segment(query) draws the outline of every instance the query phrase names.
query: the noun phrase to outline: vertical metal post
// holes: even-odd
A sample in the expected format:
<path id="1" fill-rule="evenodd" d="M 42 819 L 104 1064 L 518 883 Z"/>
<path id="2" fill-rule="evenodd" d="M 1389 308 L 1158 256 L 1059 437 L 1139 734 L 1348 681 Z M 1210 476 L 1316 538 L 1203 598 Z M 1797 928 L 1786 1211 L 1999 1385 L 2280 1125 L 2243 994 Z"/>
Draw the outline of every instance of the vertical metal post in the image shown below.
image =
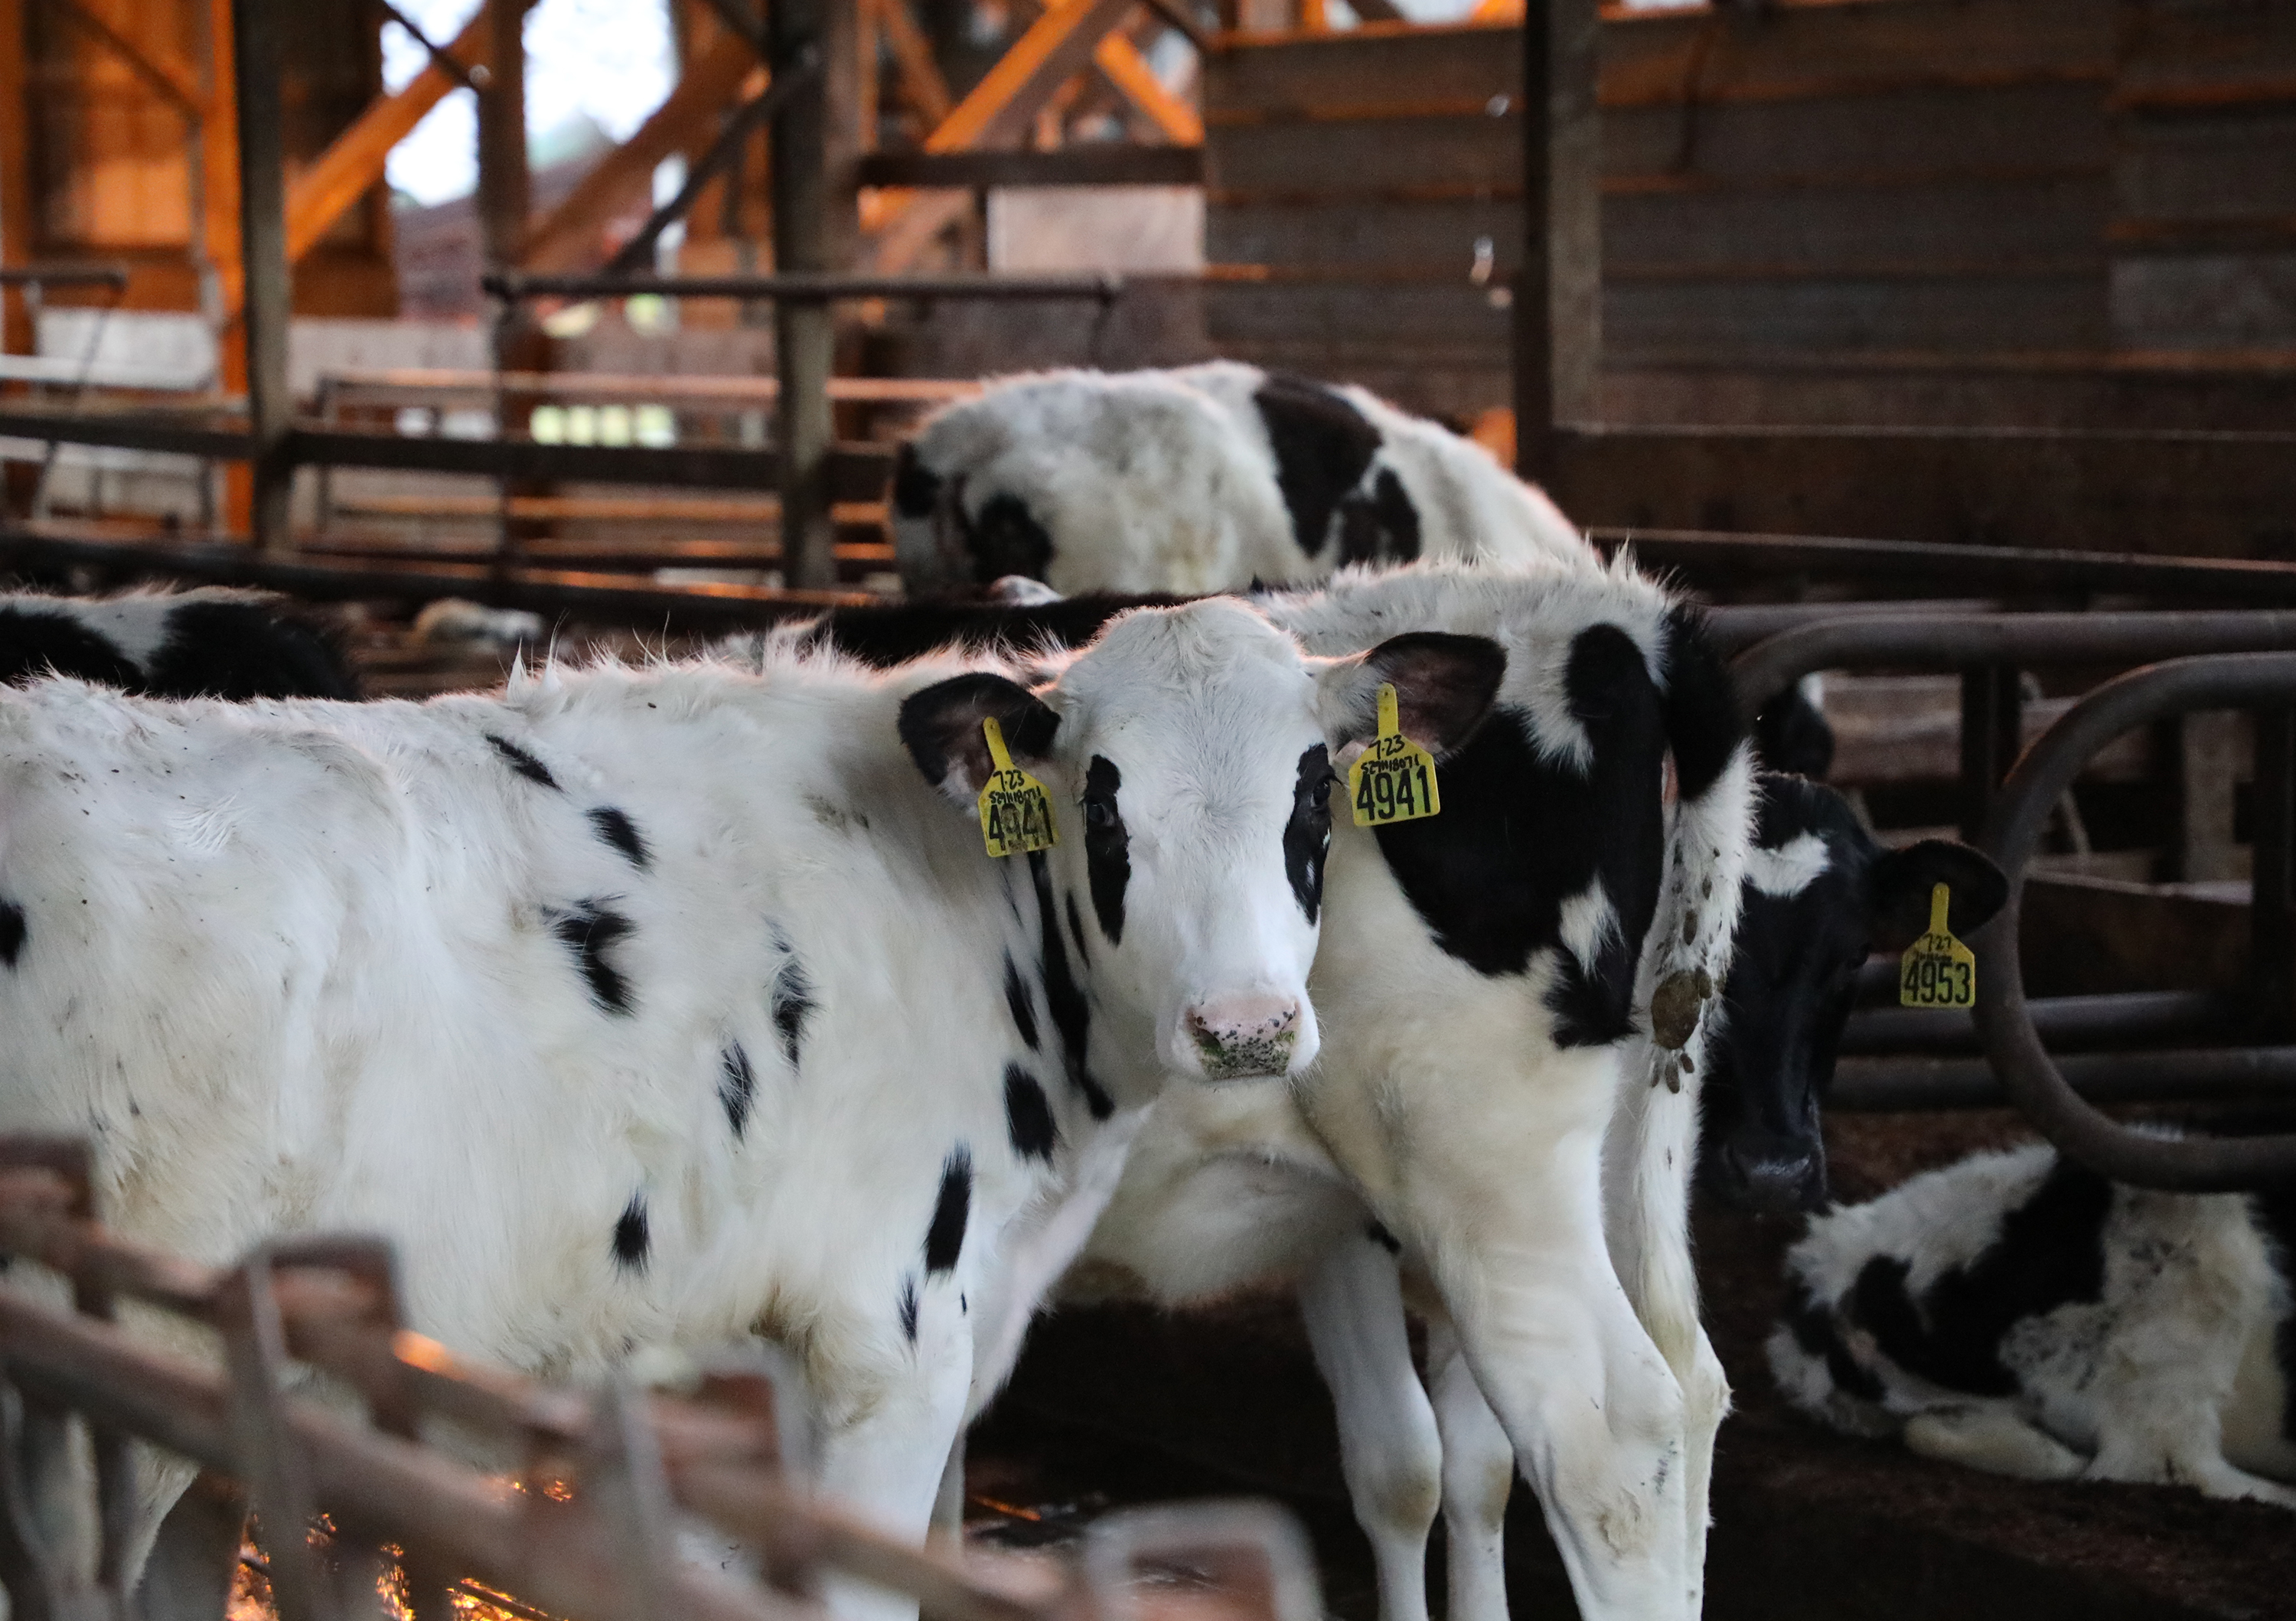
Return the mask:
<path id="1" fill-rule="evenodd" d="M 852 78 L 849 15 L 840 29 L 837 13 L 852 9 L 844 0 L 777 0 L 769 9 L 775 72 L 790 72 L 809 48 L 820 52 L 821 71 L 791 93 L 775 119 L 769 152 L 775 268 L 783 273 L 825 273 L 841 269 L 851 223 L 835 217 L 840 202 L 849 200 L 845 178 L 832 172 L 835 148 L 851 143 L 849 131 L 841 143 L 832 130 L 840 81 Z M 833 528 L 827 473 L 834 425 L 827 387 L 833 365 L 833 312 L 827 304 L 783 299 L 775 316 L 779 397 L 776 430 L 783 579 L 791 587 L 822 589 L 834 585 Z"/>
<path id="2" fill-rule="evenodd" d="M 1558 477 L 1559 426 L 1594 419 L 1601 342 L 1600 126 L 1596 103 L 1600 28 L 1596 0 L 1527 0 L 1522 31 L 1523 245 L 1511 308 L 1517 471 L 1546 484 Z"/>
<path id="3" fill-rule="evenodd" d="M 2013 765 L 2021 746 L 2021 695 L 2018 671 L 2012 666 L 1988 666 L 1964 670 L 1961 678 L 1960 765 L 1962 837 L 1974 843 L 1981 832 L 1994 796 Z"/>
<path id="4" fill-rule="evenodd" d="M 2258 1038 L 2284 1041 L 2296 1027 L 2296 711 L 2282 709 L 2257 713 L 2253 800 L 2251 982 Z"/>
<path id="5" fill-rule="evenodd" d="M 232 0 L 232 35 L 240 182 L 241 256 L 243 277 L 242 319 L 250 428 L 253 444 L 250 527 L 258 550 L 276 553 L 291 547 L 290 509 L 294 469 L 288 454 L 293 413 L 287 376 L 291 285 L 285 233 L 281 29 L 276 11 L 286 0 Z"/>

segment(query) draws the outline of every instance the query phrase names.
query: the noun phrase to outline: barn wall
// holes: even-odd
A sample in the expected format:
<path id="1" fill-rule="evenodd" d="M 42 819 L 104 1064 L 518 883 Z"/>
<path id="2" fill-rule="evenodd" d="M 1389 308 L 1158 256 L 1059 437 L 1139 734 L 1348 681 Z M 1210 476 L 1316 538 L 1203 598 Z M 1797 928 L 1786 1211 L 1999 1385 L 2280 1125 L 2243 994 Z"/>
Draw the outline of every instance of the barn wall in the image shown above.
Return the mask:
<path id="1" fill-rule="evenodd" d="M 1603 36 L 1604 417 L 1620 421 L 2061 422 L 2227 428 L 2285 424 L 2287 388 L 2257 380 L 2249 350 L 2296 347 L 2296 11 L 2238 0 L 1784 0 L 1759 10 L 1606 13 Z M 1507 402 L 1506 282 L 1520 254 L 1519 32 L 1513 27 L 1465 25 L 1437 29 L 1239 37 L 1206 71 L 1208 257 L 1226 282 L 1210 291 L 1206 319 L 1216 346 L 1267 362 L 1362 380 L 1426 408 L 1462 414 Z"/>

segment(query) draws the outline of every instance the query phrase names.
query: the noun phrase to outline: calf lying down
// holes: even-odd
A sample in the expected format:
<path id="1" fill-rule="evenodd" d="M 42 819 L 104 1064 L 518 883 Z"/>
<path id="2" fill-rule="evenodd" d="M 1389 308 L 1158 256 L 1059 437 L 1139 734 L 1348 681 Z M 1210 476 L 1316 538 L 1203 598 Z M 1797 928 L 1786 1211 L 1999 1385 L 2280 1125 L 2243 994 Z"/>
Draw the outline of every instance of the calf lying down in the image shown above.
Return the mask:
<path id="1" fill-rule="evenodd" d="M 2251 1196 L 2177 1194 L 2117 1186 L 2043 1145 L 1982 1155 L 1915 1178 L 1880 1199 L 1818 1217 L 1787 1257 L 1792 1305 L 1767 1347 L 1779 1388 L 1801 1410 L 1849 1434 L 1899 1437 L 1914 1452 L 2011 1477 L 2183 1484 L 2211 1495 L 2295 1504 L 2296 1453 L 2296 1189 Z"/>
<path id="2" fill-rule="evenodd" d="M 1538 489 L 1513 477 L 1483 447 L 1352 387 L 1332 387 L 1229 361 L 1120 374 L 1064 370 L 1015 377 L 936 413 L 902 449 L 892 489 L 892 521 L 900 569 L 912 594 L 987 585 L 1007 575 L 1043 580 L 1062 594 L 1093 591 L 1208 593 L 1321 579 L 1350 564 L 1434 559 L 1591 564 L 1578 531 Z"/>
<path id="3" fill-rule="evenodd" d="M 1004 1377 L 1029 1315 L 1095 1219 L 1144 1110 L 1170 1073 L 1198 1080 L 1306 1066 L 1319 1044 L 1305 980 L 1317 938 L 1329 754 L 1371 734 L 1381 682 L 1445 749 L 1473 730 L 1500 675 L 1499 650 L 1466 637 L 1403 637 L 1365 657 L 1316 660 L 1241 605 L 1214 602 L 1127 616 L 1032 691 L 994 665 L 942 659 L 878 675 L 838 659 L 775 657 L 749 675 L 718 664 L 543 674 L 496 696 L 380 704 L 148 702 L 60 680 L 0 695 L 0 1130 L 93 1134 L 106 1217 L 131 1236 L 215 1264 L 282 1228 L 378 1230 L 400 1245 L 414 1324 L 462 1351 L 540 1372 L 584 1377 L 647 1344 L 702 1348 L 754 1334 L 791 1352 L 827 1426 L 822 1483 L 889 1527 L 921 1535 L 958 1427 Z M 984 719 L 1053 793 L 1061 842 L 1037 854 L 991 860 L 974 802 L 991 768 Z M 150 1468 L 146 1528 L 184 1473 Z"/>

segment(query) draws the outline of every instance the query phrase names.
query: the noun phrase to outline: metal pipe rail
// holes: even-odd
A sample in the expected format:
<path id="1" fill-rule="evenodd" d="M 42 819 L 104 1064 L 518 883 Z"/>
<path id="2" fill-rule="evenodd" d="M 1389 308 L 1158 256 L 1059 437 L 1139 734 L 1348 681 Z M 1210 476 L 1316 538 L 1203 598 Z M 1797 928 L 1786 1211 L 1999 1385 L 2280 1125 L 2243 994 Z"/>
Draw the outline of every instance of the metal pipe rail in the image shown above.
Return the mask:
<path id="1" fill-rule="evenodd" d="M 995 301 L 1115 300 L 1125 291 L 1125 278 L 1116 274 L 1020 276 L 976 275 L 933 277 L 807 273 L 696 277 L 616 276 L 494 273 L 481 278 L 486 293 L 506 302 L 555 296 L 580 299 L 652 295 L 676 298 L 718 298 L 808 304 L 882 299 L 960 299 Z"/>
<path id="2" fill-rule="evenodd" d="M 1731 665 L 1741 715 L 1750 724 L 1761 708 L 1806 675 L 1830 668 L 1903 666 L 1948 669 L 1988 666 L 2021 667 L 2047 664 L 2131 662 L 2200 654 L 2259 652 L 2296 649 L 2296 610 L 1941 615 L 1915 613 L 1843 617 L 1780 632 L 1737 656 Z"/>
<path id="3" fill-rule="evenodd" d="M 783 1440 L 794 1412 L 769 1367 L 706 1370 L 696 1398 L 648 1397 L 625 1384 L 581 1394 L 475 1366 L 402 1327 L 390 1248 L 374 1239 L 323 1238 L 266 1244 L 232 1268 L 203 1268 L 122 1242 L 94 1222 L 87 1147 L 73 1139 L 0 1137 L 0 1250 L 62 1272 L 74 1286 L 71 1311 L 0 1281 L 0 1375 L 21 1397 L 0 1437 L 0 1578 L 20 1618 L 127 1617 L 123 1553 L 135 1528 L 125 1439 L 131 1433 L 246 1483 L 268 1535 L 268 1571 L 280 1621 L 319 1621 L 371 1612 L 385 1546 L 401 1552 L 410 1607 L 425 1621 L 447 1621 L 447 1584 L 473 1577 L 555 1613 L 635 1621 L 809 1621 L 822 1613 L 807 1594 L 832 1570 L 912 1597 L 937 1621 L 1315 1621 L 1321 1609 L 1303 1538 L 1286 1517 L 1252 1505 L 1138 1512 L 1096 1526 L 1081 1567 L 1069 1569 L 912 1549 L 822 1505 L 783 1474 Z M 676 1554 L 673 1514 L 696 1512 L 758 1551 L 768 1581 L 747 1583 L 686 1565 Z M 226 1352 L 223 1372 L 145 1343 L 111 1321 L 127 1299 L 217 1329 Z M 507 1443 L 522 1456 L 527 1489 L 514 1490 L 421 1443 L 428 1414 Z M 1144 1595 L 1128 1589 L 1140 1564 L 1177 1557 L 1222 1572 L 1210 1588 Z M 287 1390 L 291 1358 L 336 1374 L 365 1403 L 368 1421 Z M 94 1443 L 94 1501 L 70 1463 L 65 1409 L 85 1414 Z M 323 1512 L 333 1522 L 339 1575 L 331 1576 L 301 1531 Z M 94 1543 L 94 1570 L 78 1569 L 68 1551 Z"/>
<path id="4" fill-rule="evenodd" d="M 1972 938 L 1978 960 L 1977 1024 L 1989 1060 L 2011 1099 L 2060 1150 L 2103 1175 L 2136 1185 L 2189 1191 L 2247 1191 L 2274 1180 L 2296 1177 L 2296 1134 L 2243 1138 L 2165 1139 L 2130 1131 L 2084 1101 L 2044 1047 L 2022 987 L 2018 944 L 2023 876 L 2054 808 L 2091 757 L 2128 730 L 2170 715 L 2196 710 L 2234 708 L 2296 709 L 2296 653 L 2275 652 L 2176 659 L 2125 674 L 2088 693 L 2034 743 L 2013 770 L 1992 806 L 1980 842 L 2009 880 L 2009 901 L 2001 913 Z M 2178 1055 L 2154 1054 L 2133 1060 L 2163 1076 L 2174 1073 Z M 2268 876 L 2259 856 L 2258 912 L 2286 897 L 2267 894 Z M 2259 748 L 2259 800 L 2266 798 L 2272 768 Z M 2120 618 L 2195 616 L 2048 616 L 2095 622 Z M 2280 615 L 2196 616 L 2276 620 Z M 2236 1061 L 2242 1050 L 2234 1049 L 2218 1061 Z"/>

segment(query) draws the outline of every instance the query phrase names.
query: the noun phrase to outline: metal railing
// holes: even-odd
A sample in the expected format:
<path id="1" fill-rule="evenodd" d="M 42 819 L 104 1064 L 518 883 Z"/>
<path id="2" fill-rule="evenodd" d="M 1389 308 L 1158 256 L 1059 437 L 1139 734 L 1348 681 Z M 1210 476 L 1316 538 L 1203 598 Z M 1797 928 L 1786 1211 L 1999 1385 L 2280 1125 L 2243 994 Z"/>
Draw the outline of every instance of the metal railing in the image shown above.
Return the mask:
<path id="1" fill-rule="evenodd" d="M 33 1293 L 15 1269 L 0 1290 L 0 1577 L 18 1621 L 127 1621 L 126 1565 L 136 1505 L 127 1442 L 135 1437 L 244 1483 L 265 1536 L 266 1568 L 280 1621 L 377 1615 L 380 1581 L 395 1563 L 406 1608 L 423 1621 L 452 1616 L 449 1588 L 471 1581 L 542 1611 L 613 1621 L 798 1621 L 822 1614 L 814 1594 L 824 1576 L 852 1577 L 916 1600 L 928 1621 L 1316 1621 L 1321 1610 L 1303 1537 L 1279 1510 L 1253 1503 L 1137 1510 L 1095 1525 L 1080 1562 L 1063 1566 L 908 1547 L 815 1500 L 783 1464 L 793 1413 L 787 1386 L 760 1362 L 705 1369 L 691 1398 L 649 1395 L 622 1382 L 589 1393 L 541 1384 L 466 1362 L 403 1326 L 389 1246 L 361 1237 L 282 1240 L 224 1269 L 201 1267 L 119 1240 L 94 1222 L 87 1148 L 74 1139 L 0 1137 L 0 1251 L 61 1272 L 73 1289 L 69 1308 Z M 130 1303 L 215 1330 L 225 1352 L 219 1371 L 122 1329 L 117 1313 Z M 743 1580 L 681 1560 L 674 1545 L 678 1525 L 695 1517 L 752 1550 L 763 1576 Z M 516 1484 L 491 1477 L 422 1440 L 434 1420 L 520 1461 Z M 364 1404 L 364 1418 L 290 1388 L 294 1363 L 329 1373 Z M 1177 1567 L 1204 1579 L 1137 1590 L 1136 1574 Z M 94 1469 L 81 1468 L 69 1433 L 73 1413 L 86 1425 Z M 306 1528 L 332 1528 L 324 1556 Z"/>

